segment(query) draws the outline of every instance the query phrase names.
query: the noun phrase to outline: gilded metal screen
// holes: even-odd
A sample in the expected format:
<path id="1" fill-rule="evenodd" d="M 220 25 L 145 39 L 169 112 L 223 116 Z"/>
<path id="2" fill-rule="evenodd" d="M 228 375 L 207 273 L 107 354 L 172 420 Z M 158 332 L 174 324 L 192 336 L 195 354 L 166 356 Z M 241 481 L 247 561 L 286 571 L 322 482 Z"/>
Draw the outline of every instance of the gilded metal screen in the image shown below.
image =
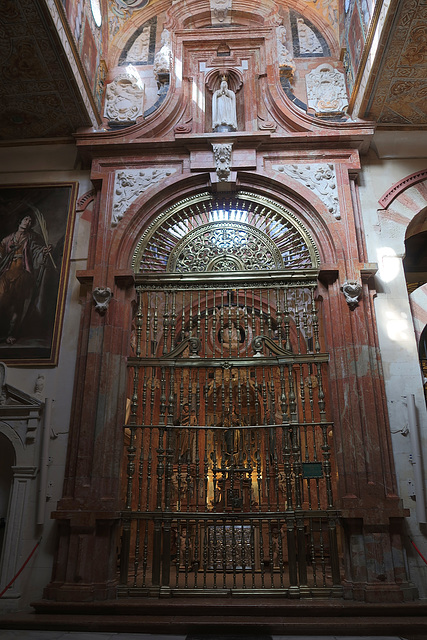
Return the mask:
<path id="1" fill-rule="evenodd" d="M 333 505 L 334 468 L 331 451 L 333 425 L 327 419 L 326 376 L 328 356 L 322 349 L 313 274 L 276 272 L 251 274 L 203 274 L 203 281 L 191 274 L 145 275 L 138 285 L 129 373 L 129 402 L 125 431 L 125 461 L 123 473 L 123 492 L 126 500 L 120 549 L 120 595 L 133 595 L 169 593 L 278 593 L 291 596 L 341 595 L 339 557 L 338 514 Z"/>

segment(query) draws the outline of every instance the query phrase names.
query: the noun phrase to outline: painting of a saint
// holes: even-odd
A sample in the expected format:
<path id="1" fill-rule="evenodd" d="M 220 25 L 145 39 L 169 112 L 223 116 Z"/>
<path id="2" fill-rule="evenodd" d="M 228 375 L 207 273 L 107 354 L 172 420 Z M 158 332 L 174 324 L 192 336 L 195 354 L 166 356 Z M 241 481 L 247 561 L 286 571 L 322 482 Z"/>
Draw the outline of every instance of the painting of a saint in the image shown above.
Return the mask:
<path id="1" fill-rule="evenodd" d="M 53 365 L 56 361 L 65 289 L 75 201 L 75 184 L 26 187 L 1 187 L 0 192 L 0 360 L 5 360 L 12 364 L 44 363 Z"/>

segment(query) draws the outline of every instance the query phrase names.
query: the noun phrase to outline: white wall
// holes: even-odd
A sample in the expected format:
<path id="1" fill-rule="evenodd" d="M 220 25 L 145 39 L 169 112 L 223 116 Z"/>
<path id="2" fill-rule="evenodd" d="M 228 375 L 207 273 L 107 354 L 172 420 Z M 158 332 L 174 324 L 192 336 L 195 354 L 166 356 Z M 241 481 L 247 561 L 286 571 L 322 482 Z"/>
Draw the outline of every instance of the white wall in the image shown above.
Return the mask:
<path id="1" fill-rule="evenodd" d="M 44 525 L 36 527 L 36 496 L 32 495 L 30 508 L 25 518 L 25 537 L 42 537 L 41 545 L 22 574 L 23 597 L 13 602 L 4 598 L 0 599 L 0 611 L 27 607 L 31 601 L 41 598 L 43 589 L 50 580 L 54 553 L 56 544 L 55 523 L 50 516 L 62 494 L 71 408 L 77 345 L 80 321 L 79 284 L 75 276 L 76 270 L 85 268 L 87 258 L 90 223 L 77 214 L 75 224 L 69 278 L 66 295 L 65 313 L 61 339 L 58 367 L 19 368 L 8 367 L 7 383 L 29 394 L 34 394 L 34 385 L 39 374 L 46 376 L 43 397 L 53 398 L 52 429 L 57 435 L 49 440 L 48 498 L 46 505 Z M 76 163 L 76 150 L 74 144 L 41 145 L 0 148 L 0 185 L 51 183 L 58 182 L 79 182 L 78 199 L 92 188 L 88 171 L 81 170 Z"/>
<path id="2" fill-rule="evenodd" d="M 377 294 L 375 304 L 379 333 L 379 341 L 384 371 L 386 392 L 399 492 L 405 508 L 410 509 L 410 516 L 406 521 L 406 546 L 411 579 L 416 584 L 421 598 L 427 598 L 427 566 L 412 547 L 410 540 L 414 542 L 423 554 L 427 558 L 427 525 L 418 524 L 415 511 L 416 504 L 412 497 L 414 482 L 414 469 L 410 457 L 412 450 L 410 435 L 403 435 L 408 424 L 408 418 L 403 396 L 414 394 L 420 430 L 424 464 L 424 479 L 427 466 L 427 416 L 415 336 L 402 262 L 404 255 L 404 241 L 407 225 L 416 214 L 417 201 L 404 208 L 396 201 L 389 206 L 388 213 L 384 214 L 378 201 L 390 187 L 412 173 L 427 168 L 427 158 L 380 159 L 373 150 L 363 160 L 363 167 L 360 177 L 360 194 L 369 261 L 378 263 L 379 270 L 375 278 Z M 393 149 L 393 132 L 389 132 L 390 140 L 386 146 L 384 132 L 381 132 L 381 148 Z"/>

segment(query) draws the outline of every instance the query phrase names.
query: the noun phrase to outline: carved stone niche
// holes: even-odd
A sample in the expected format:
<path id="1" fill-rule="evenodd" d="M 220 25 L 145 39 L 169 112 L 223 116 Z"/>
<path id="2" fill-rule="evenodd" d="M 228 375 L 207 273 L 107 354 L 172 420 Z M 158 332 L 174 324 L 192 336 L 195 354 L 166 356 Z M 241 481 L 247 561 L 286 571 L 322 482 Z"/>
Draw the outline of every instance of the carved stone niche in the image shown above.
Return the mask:
<path id="1" fill-rule="evenodd" d="M 348 97 L 345 82 L 344 74 L 326 63 L 320 65 L 315 69 L 306 75 L 307 101 L 308 107 L 314 110 L 316 116 L 333 116 L 345 114 L 348 106 Z"/>
<path id="2" fill-rule="evenodd" d="M 241 130 L 244 119 L 243 91 L 241 91 L 243 84 L 243 76 L 239 70 L 230 68 L 212 69 L 205 76 L 206 94 L 206 115 L 205 130 L 210 131 L 214 130 L 218 133 L 224 133 L 235 130 Z M 235 110 L 236 120 L 234 124 L 227 125 L 223 127 L 219 126 L 214 127 L 213 118 L 214 114 L 213 103 L 215 95 L 221 88 L 222 83 L 225 79 L 227 85 L 226 89 L 234 94 Z"/>
<path id="3" fill-rule="evenodd" d="M 112 82 L 107 85 L 104 115 L 108 120 L 111 127 L 120 127 L 129 126 L 135 123 L 137 118 L 143 115 L 144 103 L 144 86 L 140 78 L 130 74 L 121 74 L 115 78 Z"/>

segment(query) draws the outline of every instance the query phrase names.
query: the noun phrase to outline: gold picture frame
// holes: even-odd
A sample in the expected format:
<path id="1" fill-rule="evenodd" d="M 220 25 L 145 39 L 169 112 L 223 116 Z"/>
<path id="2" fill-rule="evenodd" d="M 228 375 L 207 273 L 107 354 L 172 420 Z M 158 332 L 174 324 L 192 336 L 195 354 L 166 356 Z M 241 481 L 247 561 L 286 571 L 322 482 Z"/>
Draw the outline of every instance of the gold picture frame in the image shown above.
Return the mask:
<path id="1" fill-rule="evenodd" d="M 2 185 L 0 189 L 0 360 L 11 366 L 57 366 L 70 264 L 70 257 L 74 227 L 78 182 L 61 183 Z"/>

